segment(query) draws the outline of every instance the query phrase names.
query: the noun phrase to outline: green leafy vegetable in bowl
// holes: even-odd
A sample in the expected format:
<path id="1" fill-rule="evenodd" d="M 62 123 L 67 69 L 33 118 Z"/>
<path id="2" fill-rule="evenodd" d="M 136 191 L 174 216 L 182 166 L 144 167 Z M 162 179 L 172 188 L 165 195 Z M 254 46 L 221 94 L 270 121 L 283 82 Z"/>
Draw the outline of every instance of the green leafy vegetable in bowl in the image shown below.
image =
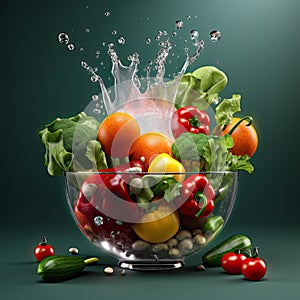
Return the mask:
<path id="1" fill-rule="evenodd" d="M 76 116 L 68 118 L 58 118 L 49 124 L 45 126 L 45 128 L 38 133 L 45 146 L 45 150 L 46 150 L 44 158 L 48 173 L 53 176 L 63 175 L 67 171 L 89 170 L 93 168 L 102 169 L 107 167 L 105 155 L 101 148 L 100 142 L 96 140 L 99 125 L 98 121 L 91 116 L 87 116 L 83 111 Z M 76 154 L 72 149 L 76 148 Z"/>

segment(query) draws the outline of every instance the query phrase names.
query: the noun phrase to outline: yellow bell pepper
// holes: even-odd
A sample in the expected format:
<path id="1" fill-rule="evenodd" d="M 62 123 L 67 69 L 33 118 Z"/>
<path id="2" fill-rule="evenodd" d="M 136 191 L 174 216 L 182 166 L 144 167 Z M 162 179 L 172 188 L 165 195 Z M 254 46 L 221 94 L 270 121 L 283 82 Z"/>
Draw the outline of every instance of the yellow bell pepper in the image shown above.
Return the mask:
<path id="1" fill-rule="evenodd" d="M 179 229 L 180 223 L 179 215 L 177 211 L 170 204 L 166 205 L 163 203 L 158 206 L 156 210 L 149 213 L 143 215 L 139 223 L 134 224 L 133 228 L 136 234 L 142 239 L 148 242 L 153 243 L 161 243 L 167 241 L 177 233 Z"/>
<path id="2" fill-rule="evenodd" d="M 153 173 L 157 172 L 168 173 L 184 173 L 185 169 L 183 165 L 178 161 L 170 156 L 170 155 L 166 153 L 162 153 L 158 155 L 151 161 L 151 162 L 148 169 L 148 172 Z M 175 180 L 179 182 L 183 182 L 185 178 L 185 174 L 174 174 L 174 176 Z"/>

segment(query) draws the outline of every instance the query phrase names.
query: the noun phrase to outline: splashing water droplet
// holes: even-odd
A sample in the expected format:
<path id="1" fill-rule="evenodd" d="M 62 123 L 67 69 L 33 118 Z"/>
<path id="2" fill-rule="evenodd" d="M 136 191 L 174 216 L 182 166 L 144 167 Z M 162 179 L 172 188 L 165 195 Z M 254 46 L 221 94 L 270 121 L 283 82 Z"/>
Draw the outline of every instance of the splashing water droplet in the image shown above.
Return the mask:
<path id="1" fill-rule="evenodd" d="M 58 40 L 60 44 L 68 44 L 69 42 L 69 36 L 65 33 L 60 33 L 58 36 Z"/>
<path id="2" fill-rule="evenodd" d="M 216 30 L 214 30 L 210 32 L 210 38 L 212 42 L 216 42 L 220 40 L 221 39 L 221 35 L 220 31 Z"/>
<path id="3" fill-rule="evenodd" d="M 68 46 L 68 50 L 73 51 L 75 48 L 74 44 L 70 43 L 71 44 L 68 44 L 67 48 Z"/>
<path id="4" fill-rule="evenodd" d="M 90 77 L 90 80 L 93 82 L 97 82 L 98 80 L 98 76 L 94 74 Z"/>
<path id="5" fill-rule="evenodd" d="M 176 29 L 181 29 L 183 26 L 183 21 L 179 20 L 177 20 L 175 24 Z"/>
<path id="6" fill-rule="evenodd" d="M 97 101 L 99 99 L 98 95 L 92 95 L 92 99 L 93 101 Z"/>
<path id="7" fill-rule="evenodd" d="M 166 30 L 165 30 L 161 33 L 165 36 L 168 35 L 168 34 Z"/>
<path id="8" fill-rule="evenodd" d="M 82 46 L 80 49 L 81 52 L 85 50 L 84 49 Z"/>
<path id="9" fill-rule="evenodd" d="M 190 20 L 191 18 L 192 17 L 188 15 L 187 17 L 186 15 L 186 20 Z"/>
<path id="10" fill-rule="evenodd" d="M 87 27 L 85 31 L 87 32 L 85 33 L 87 33 L 91 32 L 90 31 L 89 27 L 88 29 Z"/>
<path id="11" fill-rule="evenodd" d="M 100 55 L 100 51 L 98 49 L 96 52 L 96 55 Z"/>
<path id="12" fill-rule="evenodd" d="M 146 44 L 150 44 L 151 43 L 151 39 L 149 38 L 146 39 Z"/>
<path id="13" fill-rule="evenodd" d="M 155 40 L 158 41 L 159 41 L 161 36 L 160 35 L 156 35 Z"/>
<path id="14" fill-rule="evenodd" d="M 106 46 L 106 42 L 102 42 L 102 46 L 106 47 L 104 46 Z"/>
<path id="15" fill-rule="evenodd" d="M 86 69 L 87 69 L 88 65 L 85 61 L 81 61 L 81 66 Z"/>
<path id="16" fill-rule="evenodd" d="M 94 222 L 96 226 L 101 226 L 103 223 L 103 217 L 99 216 L 97 216 L 94 218 Z"/>
<path id="17" fill-rule="evenodd" d="M 178 34 L 175 32 L 173 32 L 172 35 L 174 37 Z"/>
<path id="18" fill-rule="evenodd" d="M 110 15 L 111 15 L 109 11 L 107 11 L 104 13 L 105 17 L 110 17 Z"/>
<path id="19" fill-rule="evenodd" d="M 115 31 L 114 29 L 112 32 L 112 35 L 116 35 L 117 33 L 116 29 Z"/>
<path id="20" fill-rule="evenodd" d="M 123 37 L 119 37 L 118 39 L 118 43 L 123 45 L 124 43 L 125 45 L 125 38 Z"/>
<path id="21" fill-rule="evenodd" d="M 196 30 L 191 30 L 190 32 L 190 36 L 192 40 L 198 40 L 199 36 L 199 32 Z"/>

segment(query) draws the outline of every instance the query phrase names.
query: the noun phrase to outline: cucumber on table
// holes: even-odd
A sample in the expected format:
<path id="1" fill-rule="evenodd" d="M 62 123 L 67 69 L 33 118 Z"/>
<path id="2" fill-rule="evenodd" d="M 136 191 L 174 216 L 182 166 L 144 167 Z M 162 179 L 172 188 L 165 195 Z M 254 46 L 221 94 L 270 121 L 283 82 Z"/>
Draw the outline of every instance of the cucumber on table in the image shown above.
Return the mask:
<path id="1" fill-rule="evenodd" d="M 69 279 L 78 275 L 82 272 L 86 265 L 97 263 L 99 259 L 94 257 L 92 258 L 85 259 L 80 256 L 73 256 L 53 255 L 55 256 L 50 256 L 43 259 L 38 266 L 37 270 L 37 274 L 45 281 L 50 282 L 56 282 L 65 280 Z"/>
<path id="2" fill-rule="evenodd" d="M 202 257 L 202 261 L 205 266 L 210 267 L 214 267 L 221 266 L 221 259 L 223 255 L 230 252 L 234 252 L 239 250 L 242 252 L 249 250 L 252 248 L 252 243 L 249 237 L 242 234 L 237 234 L 228 238 L 218 245 L 204 254 Z"/>

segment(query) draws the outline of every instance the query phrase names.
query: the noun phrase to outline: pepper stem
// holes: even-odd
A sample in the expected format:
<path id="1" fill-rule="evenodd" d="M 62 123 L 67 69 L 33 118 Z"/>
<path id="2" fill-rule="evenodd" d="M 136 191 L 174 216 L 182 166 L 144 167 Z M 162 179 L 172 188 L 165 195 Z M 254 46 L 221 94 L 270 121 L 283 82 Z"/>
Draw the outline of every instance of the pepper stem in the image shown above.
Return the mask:
<path id="1" fill-rule="evenodd" d="M 230 130 L 228 133 L 230 136 L 234 131 L 240 124 L 241 123 L 245 120 L 249 122 L 245 125 L 248 126 L 250 126 L 253 122 L 253 118 L 250 116 L 246 116 L 242 118 L 236 123 L 234 125 Z"/>
<path id="2" fill-rule="evenodd" d="M 203 205 L 199 211 L 195 214 L 195 218 L 196 216 L 197 218 L 202 214 L 205 209 L 207 205 L 207 197 L 201 192 L 202 193 L 197 193 L 196 195 L 203 200 Z"/>
<path id="3" fill-rule="evenodd" d="M 198 115 L 194 115 L 193 117 L 189 119 L 189 123 L 191 126 L 196 128 L 200 126 L 202 124 L 199 122 Z"/>

